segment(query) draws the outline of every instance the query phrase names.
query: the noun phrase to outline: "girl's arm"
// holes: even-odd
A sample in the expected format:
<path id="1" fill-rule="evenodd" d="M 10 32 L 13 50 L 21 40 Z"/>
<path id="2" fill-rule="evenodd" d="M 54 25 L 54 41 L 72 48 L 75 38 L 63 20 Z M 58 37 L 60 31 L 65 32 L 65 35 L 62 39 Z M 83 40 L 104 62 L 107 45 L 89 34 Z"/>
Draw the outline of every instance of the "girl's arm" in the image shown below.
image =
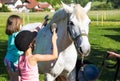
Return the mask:
<path id="1" fill-rule="evenodd" d="M 40 25 L 36 27 L 33 31 L 37 32 L 42 28 L 43 24 L 41 23 Z"/>
<path id="2" fill-rule="evenodd" d="M 116 57 L 120 58 L 120 54 L 114 53 L 116 52 L 108 51 L 106 52 L 111 55 L 108 56 L 112 57 Z"/>
<path id="3" fill-rule="evenodd" d="M 56 42 L 57 38 L 57 35 L 55 31 L 57 30 L 55 28 L 53 31 L 52 40 L 53 48 L 52 52 L 53 50 L 52 54 L 40 55 L 42 54 L 35 54 L 34 57 L 36 61 L 48 61 L 56 59 L 58 56 L 58 50 Z"/>
<path id="4" fill-rule="evenodd" d="M 46 15 L 43 22 L 37 27 L 33 30 L 37 32 L 43 27 L 41 26 L 44 26 L 47 22 L 49 20 L 48 15 Z"/>

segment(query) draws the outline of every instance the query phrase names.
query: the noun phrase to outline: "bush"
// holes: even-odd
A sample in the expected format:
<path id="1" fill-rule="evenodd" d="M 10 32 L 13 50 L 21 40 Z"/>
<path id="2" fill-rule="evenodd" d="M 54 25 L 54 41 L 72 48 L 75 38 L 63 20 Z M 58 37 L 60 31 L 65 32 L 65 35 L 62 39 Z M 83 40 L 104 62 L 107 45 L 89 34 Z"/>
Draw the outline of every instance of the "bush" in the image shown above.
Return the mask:
<path id="1" fill-rule="evenodd" d="M 7 5 L 6 7 L 4 3 L 0 9 L 0 12 L 10 12 L 10 11 L 7 7 Z"/>
<path id="2" fill-rule="evenodd" d="M 110 3 L 107 4 L 106 2 L 100 2 L 96 1 L 98 2 L 93 2 L 92 6 L 92 10 L 109 10 L 113 9 L 112 4 Z"/>

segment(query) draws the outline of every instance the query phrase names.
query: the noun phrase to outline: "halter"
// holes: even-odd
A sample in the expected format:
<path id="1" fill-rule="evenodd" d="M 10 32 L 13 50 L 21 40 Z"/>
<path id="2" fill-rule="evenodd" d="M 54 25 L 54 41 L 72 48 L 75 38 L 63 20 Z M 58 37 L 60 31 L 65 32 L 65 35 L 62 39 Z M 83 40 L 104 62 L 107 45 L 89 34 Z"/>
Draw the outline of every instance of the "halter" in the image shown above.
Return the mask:
<path id="1" fill-rule="evenodd" d="M 69 19 L 69 15 L 68 13 L 67 20 L 67 30 L 70 35 L 70 36 L 74 42 L 80 37 L 85 36 L 89 37 L 88 36 L 88 34 L 84 33 L 82 33 L 78 35 L 75 37 L 73 37 L 73 35 L 70 29 L 69 25 L 70 23 Z"/>
<path id="2" fill-rule="evenodd" d="M 69 26 L 70 25 L 70 19 L 69 18 L 70 17 L 68 13 L 68 16 L 67 16 L 67 30 L 71 38 L 72 38 L 73 41 L 74 41 L 75 48 L 76 47 L 77 51 L 79 54 L 82 54 L 82 59 L 84 59 L 84 54 L 82 54 L 82 50 L 81 50 L 82 49 L 77 47 L 76 41 L 78 40 L 78 38 L 82 37 L 82 36 L 87 36 L 88 37 L 88 34 L 85 33 L 85 32 L 84 33 L 80 33 L 79 35 L 76 36 L 76 37 L 73 36 L 73 33 L 71 32 L 71 30 Z M 78 50 L 78 49 L 80 49 Z M 80 50 L 80 51 L 79 50 Z"/>

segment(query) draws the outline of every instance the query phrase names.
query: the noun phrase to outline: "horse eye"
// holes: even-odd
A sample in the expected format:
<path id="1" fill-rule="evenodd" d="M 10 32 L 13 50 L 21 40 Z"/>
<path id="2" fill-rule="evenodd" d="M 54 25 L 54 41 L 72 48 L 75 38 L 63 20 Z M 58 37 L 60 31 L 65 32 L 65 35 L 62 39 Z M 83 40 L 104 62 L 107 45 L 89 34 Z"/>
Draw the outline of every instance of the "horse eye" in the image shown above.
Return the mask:
<path id="1" fill-rule="evenodd" d="M 74 25 L 74 24 L 71 20 L 69 23 L 70 25 Z"/>

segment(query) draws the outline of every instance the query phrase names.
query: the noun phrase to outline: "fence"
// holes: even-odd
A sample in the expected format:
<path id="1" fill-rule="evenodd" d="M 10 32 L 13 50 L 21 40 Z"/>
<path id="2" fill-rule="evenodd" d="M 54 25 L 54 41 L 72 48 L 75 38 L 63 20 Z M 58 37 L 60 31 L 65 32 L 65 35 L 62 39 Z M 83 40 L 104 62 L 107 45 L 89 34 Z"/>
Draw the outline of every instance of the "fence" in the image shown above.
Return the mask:
<path id="1" fill-rule="evenodd" d="M 99 25 L 102 25 L 103 26 L 105 22 L 117 22 L 115 23 L 120 22 L 120 10 L 110 10 L 108 11 L 90 11 L 88 14 L 92 22 L 96 22 L 95 23 L 97 26 Z M 37 18 L 42 18 L 43 19 L 46 13 L 41 14 L 43 13 L 27 13 L 29 14 L 25 14 L 24 13 L 23 18 L 26 24 L 27 23 L 34 22 L 30 20 L 34 17 L 34 19 L 37 19 L 35 20 L 36 22 L 40 20 L 40 19 Z M 52 17 L 53 13 L 49 13 L 50 17 Z"/>
<path id="2" fill-rule="evenodd" d="M 96 22 L 95 23 L 97 26 L 99 25 L 102 25 L 103 26 L 105 22 L 120 22 L 120 10 L 108 10 L 106 11 L 90 11 L 88 14 L 92 22 Z M 44 18 L 46 14 L 47 16 L 47 13 L 50 17 L 51 18 L 54 13 L 48 12 L 36 12 L 32 13 L 34 12 L 30 13 L 20 13 L 12 12 L 10 13 L 0 13 L 1 18 L 0 16 L 0 21 L 2 21 L 6 20 L 9 15 L 14 14 L 20 15 L 23 19 L 23 24 L 31 23 L 36 22 L 41 22 Z M 2 23 L 0 23 L 0 24 L 4 24 Z"/>
<path id="3" fill-rule="evenodd" d="M 91 11 L 89 14 L 90 19 L 95 22 L 96 22 L 97 27 L 100 23 L 102 26 L 103 26 L 105 22 L 120 22 L 120 17 L 119 13 L 120 15 L 120 10 L 111 10 L 107 11 Z"/>

